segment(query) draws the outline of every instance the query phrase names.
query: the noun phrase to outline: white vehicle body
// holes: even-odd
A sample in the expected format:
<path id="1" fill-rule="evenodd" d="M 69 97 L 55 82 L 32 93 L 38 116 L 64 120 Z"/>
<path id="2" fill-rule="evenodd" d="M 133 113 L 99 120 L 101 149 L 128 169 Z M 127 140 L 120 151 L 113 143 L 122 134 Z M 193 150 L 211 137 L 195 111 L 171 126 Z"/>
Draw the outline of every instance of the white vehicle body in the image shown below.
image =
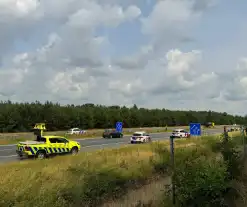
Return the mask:
<path id="1" fill-rule="evenodd" d="M 183 129 L 175 129 L 174 131 L 173 129 L 172 136 L 172 137 L 179 138 L 189 137 L 190 135 L 191 134 Z"/>
<path id="2" fill-rule="evenodd" d="M 73 135 L 74 134 L 83 134 L 87 131 L 77 128 L 73 128 L 69 130 L 68 129 L 67 134 Z"/>
<path id="3" fill-rule="evenodd" d="M 151 138 L 149 134 L 148 134 L 144 131 L 136 131 L 138 132 L 134 132 L 130 139 L 130 141 L 132 144 L 137 143 L 142 143 L 151 142 Z"/>

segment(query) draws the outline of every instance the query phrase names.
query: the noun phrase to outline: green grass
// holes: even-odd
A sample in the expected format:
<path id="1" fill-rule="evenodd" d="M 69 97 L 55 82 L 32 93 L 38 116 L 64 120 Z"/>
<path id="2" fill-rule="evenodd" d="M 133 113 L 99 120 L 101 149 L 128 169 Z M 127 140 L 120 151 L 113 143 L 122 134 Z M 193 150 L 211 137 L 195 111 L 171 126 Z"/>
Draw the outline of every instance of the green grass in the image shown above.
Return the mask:
<path id="1" fill-rule="evenodd" d="M 151 144 L 131 146 L 127 145 L 117 149 L 110 149 L 93 152 L 83 152 L 76 156 L 57 157 L 53 159 L 43 160 L 26 161 L 19 163 L 13 163 L 5 164 L 0 167 L 0 206 L 23 206 L 27 207 L 40 206 L 66 207 L 87 206 L 99 206 L 100 203 L 106 201 L 110 198 L 116 198 L 127 193 L 128 189 L 147 183 L 155 177 L 161 174 L 168 173 L 169 165 L 169 141 L 155 142 Z M 175 141 L 176 153 L 177 160 L 184 160 L 184 152 L 177 149 L 184 149 L 187 147 L 196 147 L 201 149 L 200 153 L 205 155 L 211 152 L 205 148 L 204 144 L 215 138 L 203 137 L 199 139 L 181 139 Z M 186 151 L 187 155 L 191 155 L 192 159 L 191 151 Z"/>

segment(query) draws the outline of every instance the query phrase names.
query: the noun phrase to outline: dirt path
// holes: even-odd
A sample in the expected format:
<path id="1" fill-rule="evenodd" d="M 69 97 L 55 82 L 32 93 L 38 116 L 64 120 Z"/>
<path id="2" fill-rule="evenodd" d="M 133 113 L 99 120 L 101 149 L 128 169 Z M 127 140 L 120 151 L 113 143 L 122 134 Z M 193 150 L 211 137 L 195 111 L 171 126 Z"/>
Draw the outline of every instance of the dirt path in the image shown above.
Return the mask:
<path id="1" fill-rule="evenodd" d="M 170 182 L 170 178 L 168 177 L 166 178 L 161 178 L 141 187 L 141 188 L 134 190 L 129 190 L 129 192 L 121 198 L 116 200 L 110 201 L 102 205 L 101 207 L 138 207 L 149 204 L 153 204 L 148 206 L 158 206 L 154 204 L 156 203 L 157 204 L 162 196 L 164 192 L 166 184 L 167 186 Z"/>

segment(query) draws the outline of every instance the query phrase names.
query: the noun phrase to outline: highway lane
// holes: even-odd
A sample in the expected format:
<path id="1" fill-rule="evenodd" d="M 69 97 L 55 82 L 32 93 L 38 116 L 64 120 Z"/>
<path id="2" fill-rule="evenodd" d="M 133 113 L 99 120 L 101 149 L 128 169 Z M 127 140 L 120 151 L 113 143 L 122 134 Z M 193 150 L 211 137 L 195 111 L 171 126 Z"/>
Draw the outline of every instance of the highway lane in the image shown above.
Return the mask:
<path id="1" fill-rule="evenodd" d="M 106 139 L 101 138 L 87 139 L 83 139 L 75 140 L 80 143 L 82 147 L 81 151 L 88 151 L 106 148 L 118 147 L 125 144 L 128 144 L 130 139 L 130 135 L 127 135 L 122 138 Z M 15 155 L 16 145 L 0 145 L 0 163 L 10 162 L 13 161 L 17 161 L 19 160 L 16 154 Z M 157 141 L 167 139 L 171 134 L 170 132 L 167 132 L 163 133 L 151 133 L 153 141 Z M 220 133 L 224 130 L 220 128 L 216 129 L 204 130 L 208 134 L 213 134 Z"/>

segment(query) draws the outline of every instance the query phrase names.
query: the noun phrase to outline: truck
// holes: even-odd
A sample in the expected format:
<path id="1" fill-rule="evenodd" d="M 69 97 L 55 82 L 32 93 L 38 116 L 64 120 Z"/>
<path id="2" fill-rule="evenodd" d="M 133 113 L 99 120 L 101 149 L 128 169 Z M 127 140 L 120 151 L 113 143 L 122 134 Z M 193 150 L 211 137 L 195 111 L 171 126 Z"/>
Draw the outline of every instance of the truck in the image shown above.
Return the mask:
<path id="1" fill-rule="evenodd" d="M 18 143 L 16 152 L 19 157 L 22 158 L 27 158 L 34 157 L 39 159 L 43 159 L 48 157 L 52 155 L 66 154 L 70 154 L 74 155 L 78 153 L 80 149 L 80 143 L 75 141 L 71 141 L 65 138 L 66 137 L 56 136 L 43 136 L 38 138 L 38 139 L 34 141 L 30 141 L 20 142 Z"/>
<path id="2" fill-rule="evenodd" d="M 37 135 L 35 140 L 34 141 L 28 140 L 23 142 L 19 142 L 17 145 L 16 154 L 21 158 L 27 158 L 34 157 L 39 159 L 43 159 L 52 156 L 52 155 L 69 154 L 75 155 L 79 152 L 81 147 L 79 142 L 73 141 L 66 138 L 62 136 L 46 135 L 45 137 L 42 132 L 46 129 L 44 123 L 39 123 L 35 125 L 34 130 L 34 134 Z"/>

